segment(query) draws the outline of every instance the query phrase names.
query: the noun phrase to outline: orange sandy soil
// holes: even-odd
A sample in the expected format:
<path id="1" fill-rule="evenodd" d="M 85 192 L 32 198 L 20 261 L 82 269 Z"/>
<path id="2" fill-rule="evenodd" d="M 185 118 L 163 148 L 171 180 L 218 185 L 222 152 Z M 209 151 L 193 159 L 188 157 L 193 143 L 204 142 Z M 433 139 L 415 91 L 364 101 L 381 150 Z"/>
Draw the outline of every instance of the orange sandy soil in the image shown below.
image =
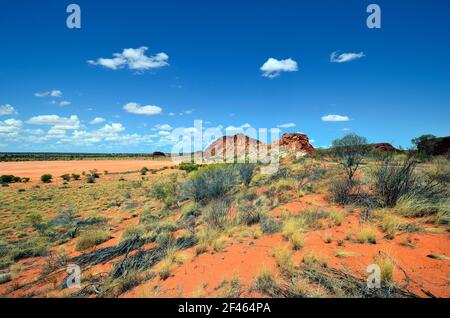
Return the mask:
<path id="1" fill-rule="evenodd" d="M 352 239 L 348 239 L 348 234 L 354 234 L 361 225 L 358 212 L 354 211 L 348 213 L 341 225 L 328 227 L 325 223 L 324 229 L 308 232 L 305 245 L 300 251 L 295 252 L 293 259 L 299 265 L 305 252 L 313 251 L 320 257 L 326 258 L 330 267 L 350 270 L 355 276 L 366 277 L 366 267 L 374 262 L 374 258 L 380 254 L 388 254 L 395 260 L 396 266 L 394 276 L 397 285 L 424 297 L 423 289 L 428 291 L 439 297 L 450 297 L 450 261 L 433 259 L 426 256 L 433 253 L 450 256 L 450 235 L 444 230 L 442 234 L 422 233 L 398 233 L 393 240 L 386 240 L 381 230 L 377 234 L 377 244 L 361 244 Z M 213 297 L 221 295 L 221 286 L 224 280 L 230 280 L 237 275 L 245 291 L 241 296 L 253 297 L 262 295 L 249 291 L 253 281 L 263 269 L 270 269 L 276 276 L 280 276 L 273 255 L 273 248 L 288 245 L 280 233 L 265 235 L 258 238 L 251 237 L 241 240 L 229 240 L 224 251 L 217 253 L 208 252 L 197 256 L 194 247 L 181 252 L 186 258 L 183 264 L 173 266 L 171 276 L 164 281 L 158 277 L 143 283 L 123 294 L 119 297 Z M 67 289 L 62 291 L 57 288 L 65 276 L 63 271 L 52 274 L 45 279 L 33 282 L 41 274 L 45 261 L 44 256 L 20 261 L 21 272 L 10 282 L 0 286 L 0 295 L 7 297 L 64 297 L 70 293 Z M 333 209 L 344 209 L 331 204 L 324 199 L 324 195 L 310 194 L 291 201 L 271 211 L 275 217 L 283 213 L 301 213 L 307 207 L 317 207 L 324 210 Z M 121 233 L 126 228 L 138 222 L 138 217 L 128 217 L 112 231 L 112 238 L 95 249 L 118 244 Z M 82 275 L 108 273 L 117 259 L 107 263 L 95 266 Z M 74 250 L 74 239 L 64 245 L 71 257 L 78 255 Z M 335 253 L 336 249 L 355 253 L 347 258 L 336 258 Z M 407 238 L 417 247 L 414 248 L 402 245 Z M 326 243 L 324 237 L 332 235 L 332 243 Z"/>
<path id="2" fill-rule="evenodd" d="M 101 174 L 105 169 L 109 172 L 117 172 L 136 171 L 145 166 L 149 169 L 158 169 L 166 166 L 169 167 L 176 165 L 173 161 L 167 160 L 163 161 L 157 160 L 123 160 L 117 159 L 119 160 L 84 160 L 62 161 L 35 161 L 13 162 L 0 162 L 0 175 L 9 174 L 21 177 L 27 177 L 31 178 L 31 182 L 40 182 L 40 177 L 44 174 L 52 174 L 55 180 L 61 175 L 75 173 L 81 174 L 83 171 L 87 173 L 91 170 L 97 169 Z"/>
<path id="3" fill-rule="evenodd" d="M 433 253 L 450 256 L 450 234 L 418 234 L 400 233 L 392 240 L 384 240 L 382 231 L 378 232 L 376 244 L 362 244 L 345 239 L 348 234 L 355 233 L 361 225 L 357 212 L 348 214 L 342 225 L 333 227 L 323 230 L 312 231 L 307 234 L 305 246 L 293 256 L 294 262 L 298 264 L 302 261 L 305 252 L 314 251 L 318 257 L 325 258 L 328 262 L 328 266 L 340 269 L 350 270 L 357 277 L 367 277 L 366 269 L 368 265 L 375 263 L 374 258 L 380 254 L 390 255 L 395 261 L 394 279 L 398 285 L 421 296 L 426 297 L 422 290 L 426 290 L 439 297 L 450 297 L 450 261 L 432 259 L 426 256 Z M 242 243 L 230 245 L 224 252 L 220 253 L 195 255 L 194 249 L 187 252 L 192 259 L 175 269 L 171 276 L 164 281 L 157 279 L 145 283 L 122 295 L 124 297 L 211 297 L 220 296 L 220 285 L 225 280 L 229 281 L 236 275 L 248 290 L 259 273 L 264 269 L 268 269 L 279 275 L 273 256 L 273 248 L 288 245 L 279 233 L 255 239 L 248 239 Z M 326 210 L 330 205 L 323 196 L 312 194 L 290 202 L 279 208 L 275 209 L 271 212 L 276 216 L 282 210 L 292 213 L 300 213 L 304 208 L 317 206 Z M 352 257 L 340 258 L 335 256 L 336 249 L 354 253 Z M 407 238 L 417 247 L 413 248 L 400 245 Z M 330 243 L 325 243 L 325 237 L 330 234 L 334 240 Z M 262 296 L 245 292 L 242 296 Z"/>

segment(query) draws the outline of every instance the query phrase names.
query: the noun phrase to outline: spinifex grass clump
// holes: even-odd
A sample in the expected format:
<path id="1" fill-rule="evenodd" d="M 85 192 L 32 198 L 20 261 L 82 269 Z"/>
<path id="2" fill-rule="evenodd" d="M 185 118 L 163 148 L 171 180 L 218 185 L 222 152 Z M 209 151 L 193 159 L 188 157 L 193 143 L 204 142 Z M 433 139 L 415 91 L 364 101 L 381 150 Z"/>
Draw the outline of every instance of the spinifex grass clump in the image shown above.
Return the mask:
<path id="1" fill-rule="evenodd" d="M 187 196 L 191 197 L 196 201 L 204 204 L 213 199 L 223 198 L 237 183 L 237 176 L 233 165 L 220 164 L 218 165 L 213 165 L 205 167 L 196 172 L 184 185 L 184 191 Z"/>

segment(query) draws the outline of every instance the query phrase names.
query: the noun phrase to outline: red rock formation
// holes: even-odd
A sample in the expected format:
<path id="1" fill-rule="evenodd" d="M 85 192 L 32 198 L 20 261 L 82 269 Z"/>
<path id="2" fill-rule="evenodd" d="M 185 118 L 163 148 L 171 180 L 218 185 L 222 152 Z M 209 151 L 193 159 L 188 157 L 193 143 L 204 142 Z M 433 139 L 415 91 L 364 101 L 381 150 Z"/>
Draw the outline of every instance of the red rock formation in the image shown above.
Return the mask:
<path id="1" fill-rule="evenodd" d="M 260 145 L 265 145 L 257 139 L 251 138 L 241 133 L 233 136 L 224 136 L 219 138 L 207 147 L 202 156 L 207 159 L 216 158 L 214 159 L 222 160 L 225 158 L 229 159 L 242 157 L 257 153 Z"/>
<path id="2" fill-rule="evenodd" d="M 374 143 L 376 144 L 371 144 L 370 146 L 372 149 L 384 152 L 399 152 L 400 150 L 396 148 L 389 143 Z"/>
<path id="3" fill-rule="evenodd" d="M 302 152 L 306 153 L 310 155 L 314 154 L 314 147 L 310 144 L 308 136 L 304 134 L 296 133 L 287 133 L 289 134 L 284 134 L 280 140 L 278 140 L 280 150 L 286 150 L 290 152 L 297 153 Z"/>

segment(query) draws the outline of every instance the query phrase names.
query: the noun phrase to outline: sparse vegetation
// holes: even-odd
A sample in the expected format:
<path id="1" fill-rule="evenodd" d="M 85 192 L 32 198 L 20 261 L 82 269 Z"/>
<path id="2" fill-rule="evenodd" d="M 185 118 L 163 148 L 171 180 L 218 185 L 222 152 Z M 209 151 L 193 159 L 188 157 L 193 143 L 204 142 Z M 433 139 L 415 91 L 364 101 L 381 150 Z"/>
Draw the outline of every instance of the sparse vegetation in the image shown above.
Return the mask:
<path id="1" fill-rule="evenodd" d="M 44 183 L 50 183 L 52 180 L 53 176 L 50 174 L 45 174 L 41 176 L 41 181 Z"/>
<path id="2" fill-rule="evenodd" d="M 81 234 L 77 241 L 75 248 L 78 251 L 83 251 L 87 249 L 91 248 L 104 242 L 107 241 L 110 237 L 108 233 L 102 230 L 89 230 Z"/>
<path id="3" fill-rule="evenodd" d="M 361 228 L 360 228 L 356 234 L 356 238 L 359 243 L 364 244 L 362 243 L 367 243 L 376 244 L 377 240 L 376 235 L 376 229 L 373 227 L 368 225 Z"/>

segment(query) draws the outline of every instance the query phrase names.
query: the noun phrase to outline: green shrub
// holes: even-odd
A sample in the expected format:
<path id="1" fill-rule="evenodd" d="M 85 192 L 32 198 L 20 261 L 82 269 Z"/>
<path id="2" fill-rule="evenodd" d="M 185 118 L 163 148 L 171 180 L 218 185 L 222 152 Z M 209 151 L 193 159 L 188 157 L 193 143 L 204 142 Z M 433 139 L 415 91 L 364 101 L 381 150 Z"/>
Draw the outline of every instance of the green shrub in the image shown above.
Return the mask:
<path id="1" fill-rule="evenodd" d="M 199 167 L 200 166 L 194 163 L 184 162 L 182 162 L 178 167 L 178 169 L 183 170 L 189 173 L 195 171 L 197 171 Z"/>
<path id="2" fill-rule="evenodd" d="M 68 182 L 69 181 L 71 180 L 71 175 L 69 174 L 64 174 L 60 176 L 63 180 Z"/>
<path id="3" fill-rule="evenodd" d="M 80 175 L 75 173 L 72 173 L 72 178 L 75 180 L 79 180 L 80 179 Z"/>
<path id="4" fill-rule="evenodd" d="M 90 230 L 81 234 L 76 244 L 75 249 L 78 251 L 82 251 L 91 248 L 104 242 L 110 239 L 110 237 L 108 233 L 102 230 Z"/>
<path id="5" fill-rule="evenodd" d="M 242 180 L 247 187 L 251 182 L 253 177 L 254 171 L 254 164 L 246 163 L 238 163 L 237 165 L 236 163 L 237 169 Z"/>
<path id="6" fill-rule="evenodd" d="M 259 209 L 253 205 L 251 201 L 246 201 L 238 207 L 238 222 L 246 225 L 250 225 L 255 224 L 259 222 L 261 218 L 261 213 Z"/>
<path id="7" fill-rule="evenodd" d="M 53 176 L 50 174 L 45 174 L 41 176 L 41 181 L 44 183 L 50 183 L 52 180 Z"/>
<path id="8" fill-rule="evenodd" d="M 224 225 L 228 217 L 229 204 L 223 200 L 216 200 L 211 202 L 209 206 L 206 209 L 204 217 L 205 222 L 209 225 L 216 228 L 223 228 Z"/>
<path id="9" fill-rule="evenodd" d="M 281 231 L 281 223 L 276 221 L 270 216 L 263 216 L 260 221 L 261 229 L 265 234 L 270 234 L 275 233 Z"/>
<path id="10" fill-rule="evenodd" d="M 192 197 L 197 202 L 206 203 L 211 200 L 221 198 L 225 196 L 236 184 L 236 176 L 235 171 L 231 165 L 211 165 L 200 170 L 191 177 L 191 179 L 184 184 L 184 191 L 188 197 Z"/>
<path id="11" fill-rule="evenodd" d="M 141 167 L 140 174 L 142 175 L 146 175 L 149 170 L 147 167 L 143 167 L 142 169 Z"/>

